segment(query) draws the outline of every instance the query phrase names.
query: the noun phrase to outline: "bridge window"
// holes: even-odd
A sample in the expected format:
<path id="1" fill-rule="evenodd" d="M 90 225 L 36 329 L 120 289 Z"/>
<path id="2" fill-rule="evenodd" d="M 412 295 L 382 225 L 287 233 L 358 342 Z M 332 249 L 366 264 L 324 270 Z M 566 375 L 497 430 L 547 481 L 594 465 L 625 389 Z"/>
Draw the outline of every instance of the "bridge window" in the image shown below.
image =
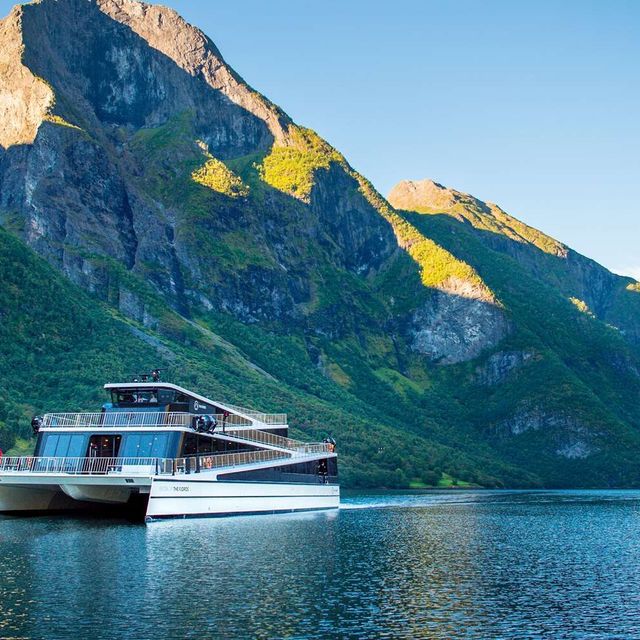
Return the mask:
<path id="1" fill-rule="evenodd" d="M 125 406 L 134 406 L 150 404 L 158 404 L 158 395 L 156 390 L 137 390 L 112 390 L 111 394 L 112 398 L 112 403 L 116 406 L 120 407 Z"/>

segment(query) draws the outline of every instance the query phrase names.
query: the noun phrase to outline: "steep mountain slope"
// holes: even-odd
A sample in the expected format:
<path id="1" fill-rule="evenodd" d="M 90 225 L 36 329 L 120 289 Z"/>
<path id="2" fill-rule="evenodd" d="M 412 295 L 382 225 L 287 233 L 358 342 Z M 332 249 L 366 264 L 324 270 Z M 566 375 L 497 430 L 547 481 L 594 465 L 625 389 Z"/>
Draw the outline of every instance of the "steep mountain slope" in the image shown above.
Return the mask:
<path id="1" fill-rule="evenodd" d="M 196 388 L 210 395 L 234 400 L 251 399 L 258 407 L 275 410 L 285 407 L 291 411 L 293 431 L 315 439 L 339 431 L 342 445 L 342 472 L 348 484 L 382 484 L 402 486 L 413 476 L 436 484 L 444 471 L 455 476 L 466 475 L 488 485 L 499 483 L 499 476 L 517 481 L 523 476 L 518 470 L 492 463 L 490 457 L 470 456 L 410 434 L 403 434 L 404 450 L 394 450 L 388 445 L 399 437 L 397 431 L 380 424 L 374 411 L 334 385 L 306 363 L 296 346 L 271 335 L 247 336 L 247 346 L 261 355 L 264 360 L 292 370 L 293 376 L 304 376 L 303 384 L 289 385 L 273 377 L 242 352 L 212 332 L 169 311 L 165 323 L 173 322 L 173 340 L 147 330 L 73 285 L 18 240 L 0 228 L 0 272 L 3 276 L 0 291 L 0 391 L 0 448 L 6 451 L 18 438 L 30 438 L 29 420 L 34 413 L 49 410 L 93 410 L 107 400 L 101 388 L 105 380 L 119 379 L 124 373 L 148 370 L 150 362 L 162 367 L 172 381 Z M 496 475 L 479 471 L 483 467 L 495 469 Z"/>
<path id="2" fill-rule="evenodd" d="M 23 242 L 21 260 L 35 266 L 33 250 L 71 280 L 60 299 L 83 300 L 80 313 L 107 322 L 101 347 L 120 374 L 159 356 L 172 360 L 173 377 L 234 400 L 290 410 L 302 428 L 314 434 L 334 432 L 341 442 L 348 479 L 354 484 L 431 484 L 450 477 L 487 485 L 640 484 L 634 461 L 640 448 L 638 294 L 632 285 L 496 209 L 448 191 L 422 204 L 447 211 L 428 216 L 399 209 L 420 209 L 419 202 L 399 199 L 395 210 L 336 150 L 243 82 L 209 39 L 170 10 L 127 0 L 45 0 L 15 8 L 0 26 L 0 225 Z M 45 407 L 54 396 L 25 383 L 20 402 Z M 90 344 L 79 339 L 74 351 L 81 360 L 100 361 Z M 28 339 L 10 347 L 27 362 L 38 354 Z M 84 378 L 63 365 L 61 385 L 77 388 Z M 17 328 L 24 310 L 17 297 L 6 301 Z M 137 342 L 117 356 L 121 335 Z M 2 265 L 2 283 L 11 282 L 11 261 Z M 45 315 L 44 333 L 56 330 L 56 318 Z M 37 261 L 43 282 L 56 277 Z M 15 240 L 5 233 L 2 240 L 16 252 Z M 60 331 L 69 331 L 70 321 L 60 317 Z"/>
<path id="3" fill-rule="evenodd" d="M 480 432 L 496 441 L 496 446 L 508 454 L 509 459 L 524 462 L 532 450 L 539 451 L 537 464 L 547 467 L 546 473 L 560 484 L 563 471 L 549 450 L 549 441 L 556 443 L 556 454 L 576 460 L 601 457 L 603 477 L 620 473 L 622 464 L 612 450 L 635 441 L 639 420 L 640 377 L 638 332 L 640 312 L 637 284 L 632 279 L 617 276 L 540 232 L 521 223 L 495 206 L 427 180 L 418 182 L 405 181 L 393 188 L 388 198 L 401 212 L 402 216 L 447 249 L 476 268 L 509 311 L 513 332 L 495 351 L 478 360 L 472 377 L 480 390 L 472 419 Z"/>

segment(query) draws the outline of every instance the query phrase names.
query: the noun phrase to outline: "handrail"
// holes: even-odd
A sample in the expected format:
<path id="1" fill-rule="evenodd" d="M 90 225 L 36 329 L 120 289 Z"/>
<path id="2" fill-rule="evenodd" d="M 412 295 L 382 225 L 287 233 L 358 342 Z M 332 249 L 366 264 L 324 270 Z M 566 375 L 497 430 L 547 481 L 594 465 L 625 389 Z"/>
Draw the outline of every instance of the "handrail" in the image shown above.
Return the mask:
<path id="1" fill-rule="evenodd" d="M 144 411 L 116 411 L 112 412 L 76 413 L 50 413 L 43 416 L 42 427 L 80 428 L 115 427 L 186 427 L 191 425 L 192 415 L 184 412 Z"/>
<path id="2" fill-rule="evenodd" d="M 263 450 L 261 451 L 256 451 L 221 454 L 201 454 L 188 458 L 183 458 L 176 461 L 178 470 L 181 469 L 181 463 L 184 463 L 185 473 L 190 473 L 224 467 L 231 467 L 240 466 L 257 462 L 265 462 L 278 459 L 289 459 L 292 457 L 289 453 L 273 450 Z"/>
<path id="3" fill-rule="evenodd" d="M 214 432 L 215 435 L 242 441 L 277 447 L 299 453 L 314 453 L 331 452 L 331 445 L 327 443 L 306 443 L 301 441 L 288 438 L 257 429 L 245 429 L 247 430 L 236 431 L 228 433 L 220 432 Z"/>
<path id="4" fill-rule="evenodd" d="M 278 425 L 287 426 L 287 414 L 283 413 L 276 413 L 272 414 L 260 412 L 252 409 L 231 404 L 225 402 L 224 406 L 231 410 L 244 414 L 264 424 L 273 425 Z"/>
<path id="5" fill-rule="evenodd" d="M 190 426 L 192 419 L 201 415 L 184 412 L 146 411 L 139 411 L 133 410 L 129 411 L 126 410 L 82 413 L 48 413 L 43 416 L 43 427 L 54 427 L 71 428 L 86 427 L 90 428 L 105 427 L 128 427 L 132 426 L 149 427 L 161 427 Z M 214 418 L 219 426 L 232 427 L 254 427 L 251 419 L 233 414 L 209 414 Z"/>
<path id="6" fill-rule="evenodd" d="M 299 446 L 305 443 L 257 429 L 245 429 L 247 430 L 237 431 L 227 434 L 223 432 L 214 433 L 214 435 L 220 435 L 240 440 L 275 446 L 286 449 L 295 449 Z"/>
<path id="7" fill-rule="evenodd" d="M 221 454 L 201 454 L 197 456 L 176 459 L 168 458 L 97 457 L 90 458 L 68 457 L 0 457 L 0 473 L 19 473 L 81 475 L 111 475 L 115 474 L 148 476 L 155 475 L 177 475 L 193 473 L 200 471 L 223 467 L 232 467 L 284 458 L 291 458 L 292 454 L 286 452 L 271 450 Z"/>
<path id="8" fill-rule="evenodd" d="M 128 475 L 148 475 L 152 473 L 160 473 L 160 469 L 167 468 L 167 463 L 173 460 L 156 458 L 102 457 L 83 458 L 77 457 L 1 457 L 0 462 L 0 472 L 33 473 L 54 473 L 74 475 L 101 475 L 124 472 Z"/>

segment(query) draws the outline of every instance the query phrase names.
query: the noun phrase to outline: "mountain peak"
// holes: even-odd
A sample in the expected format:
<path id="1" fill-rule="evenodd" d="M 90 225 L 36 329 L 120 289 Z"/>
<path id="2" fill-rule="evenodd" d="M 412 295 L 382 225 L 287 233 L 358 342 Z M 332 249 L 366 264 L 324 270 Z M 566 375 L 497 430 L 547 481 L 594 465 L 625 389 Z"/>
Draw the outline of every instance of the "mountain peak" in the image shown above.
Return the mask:
<path id="1" fill-rule="evenodd" d="M 426 178 L 421 180 L 404 180 L 395 185 L 388 196 L 388 201 L 397 209 L 425 212 L 444 212 L 453 210 L 457 204 L 472 208 L 487 214 L 491 209 L 486 203 L 468 194 L 448 188 L 433 180 Z"/>
<path id="2" fill-rule="evenodd" d="M 253 117 L 255 131 L 249 132 L 265 150 L 274 142 L 285 144 L 289 141 L 290 120 L 284 112 L 252 88 L 228 65 L 215 45 L 203 32 L 188 23 L 172 9 L 131 0 L 41 0 L 16 7 L 0 24 L 0 40 L 4 44 L 0 53 L 0 145 L 6 147 L 33 142 L 39 126 L 53 116 L 93 132 L 92 113 L 102 122 L 133 127 L 156 126 L 179 112 L 196 111 L 201 122 L 209 122 L 217 104 L 225 102 Z"/>

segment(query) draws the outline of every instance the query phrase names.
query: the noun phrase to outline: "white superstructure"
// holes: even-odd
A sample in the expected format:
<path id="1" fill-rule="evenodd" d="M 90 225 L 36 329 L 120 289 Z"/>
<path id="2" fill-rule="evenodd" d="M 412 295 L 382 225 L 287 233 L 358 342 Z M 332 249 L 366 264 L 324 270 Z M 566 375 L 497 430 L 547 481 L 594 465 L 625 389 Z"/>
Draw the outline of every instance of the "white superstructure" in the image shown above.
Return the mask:
<path id="1" fill-rule="evenodd" d="M 146 521 L 163 518 L 285 512 L 337 508 L 339 503 L 335 444 L 331 439 L 320 443 L 307 443 L 289 438 L 286 414 L 268 414 L 209 399 L 174 384 L 146 380 L 104 385 L 113 398 L 98 413 L 51 413 L 33 421 L 38 436 L 34 456 L 0 459 L 0 512 L 32 512 L 83 509 L 125 509 L 144 517 Z"/>

